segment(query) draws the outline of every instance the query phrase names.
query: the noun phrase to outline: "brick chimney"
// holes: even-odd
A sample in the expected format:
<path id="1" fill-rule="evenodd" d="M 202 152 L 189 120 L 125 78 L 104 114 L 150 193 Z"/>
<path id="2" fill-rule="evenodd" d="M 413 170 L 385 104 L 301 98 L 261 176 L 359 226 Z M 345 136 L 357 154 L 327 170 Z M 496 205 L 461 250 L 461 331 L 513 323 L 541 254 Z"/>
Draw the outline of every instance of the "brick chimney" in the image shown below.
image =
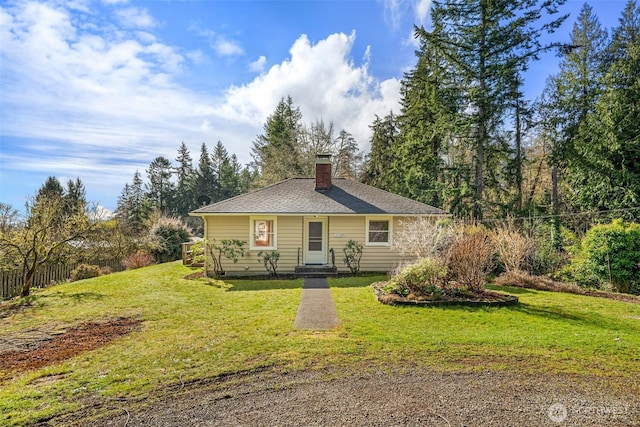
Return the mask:
<path id="1" fill-rule="evenodd" d="M 315 190 L 327 190 L 332 187 L 332 183 L 331 178 L 332 173 L 331 154 L 318 154 L 316 160 Z"/>

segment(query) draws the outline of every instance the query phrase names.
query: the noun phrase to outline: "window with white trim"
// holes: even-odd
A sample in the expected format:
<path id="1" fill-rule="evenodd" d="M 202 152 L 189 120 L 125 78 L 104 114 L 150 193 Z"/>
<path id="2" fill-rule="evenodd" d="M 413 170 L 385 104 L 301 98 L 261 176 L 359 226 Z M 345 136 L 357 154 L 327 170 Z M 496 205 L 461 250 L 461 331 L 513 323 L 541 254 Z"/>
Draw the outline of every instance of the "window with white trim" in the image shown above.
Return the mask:
<path id="1" fill-rule="evenodd" d="M 373 246 L 390 246 L 391 242 L 392 228 L 392 220 L 389 218 L 382 218 L 366 217 L 366 245 Z"/>
<path id="2" fill-rule="evenodd" d="M 277 228 L 277 222 L 275 217 L 250 217 L 250 250 L 273 250 L 277 249 L 277 236 L 276 232 Z"/>

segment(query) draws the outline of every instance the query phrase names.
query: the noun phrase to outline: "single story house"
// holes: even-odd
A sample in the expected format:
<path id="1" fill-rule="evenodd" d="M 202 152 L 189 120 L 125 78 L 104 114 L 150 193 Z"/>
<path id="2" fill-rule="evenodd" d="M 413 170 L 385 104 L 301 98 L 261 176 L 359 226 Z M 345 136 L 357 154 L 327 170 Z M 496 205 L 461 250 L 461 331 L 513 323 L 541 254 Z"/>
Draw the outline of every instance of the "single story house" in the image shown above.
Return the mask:
<path id="1" fill-rule="evenodd" d="M 231 260 L 222 260 L 227 274 L 266 274 L 258 254 L 262 251 L 276 251 L 280 254 L 278 273 L 290 273 L 301 270 L 304 266 L 325 266 L 346 272 L 350 271 L 344 260 L 343 249 L 349 240 L 354 240 L 364 245 L 360 267 L 361 271 L 390 271 L 404 259 L 392 246 L 394 235 L 402 225 L 402 221 L 421 216 L 440 218 L 449 216 L 445 211 L 350 179 L 332 177 L 330 155 L 319 155 L 316 162 L 316 178 L 291 178 L 261 189 L 212 204 L 193 211 L 190 215 L 203 217 L 205 240 L 237 239 L 247 242 L 245 255 L 234 264 Z M 209 260 L 205 267 L 209 273 L 213 269 Z"/>

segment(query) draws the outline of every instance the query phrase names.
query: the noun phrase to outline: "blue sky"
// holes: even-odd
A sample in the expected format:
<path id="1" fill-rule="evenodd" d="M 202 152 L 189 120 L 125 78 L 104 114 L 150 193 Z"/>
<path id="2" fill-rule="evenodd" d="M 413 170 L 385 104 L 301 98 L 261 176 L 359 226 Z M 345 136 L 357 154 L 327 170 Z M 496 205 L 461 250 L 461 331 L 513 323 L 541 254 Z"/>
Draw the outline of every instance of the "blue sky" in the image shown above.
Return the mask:
<path id="1" fill-rule="evenodd" d="M 153 158 L 162 155 L 174 161 L 181 141 L 187 144 L 196 162 L 202 141 L 212 148 L 219 139 L 243 163 L 249 163 L 251 144 L 280 99 L 290 94 L 308 123 L 320 118 L 352 133 L 363 149 L 367 149 L 373 117 L 398 109 L 400 78 L 416 63 L 411 35 L 413 24 L 427 24 L 430 0 L 344 1 L 247 1 L 9 0 L 0 0 L 0 201 L 21 210 L 28 197 L 33 195 L 51 174 L 63 183 L 78 176 L 86 186 L 88 200 L 112 210 L 125 183 L 130 182 L 136 169 L 143 173 Z M 532 66 L 526 78 L 528 97 L 537 97 L 547 76 L 556 70 L 558 58 L 551 54 Z M 605 28 L 615 26 L 626 1 L 589 1 Z M 566 42 L 583 1 L 568 1 L 562 9 L 572 15 L 554 38 Z"/>

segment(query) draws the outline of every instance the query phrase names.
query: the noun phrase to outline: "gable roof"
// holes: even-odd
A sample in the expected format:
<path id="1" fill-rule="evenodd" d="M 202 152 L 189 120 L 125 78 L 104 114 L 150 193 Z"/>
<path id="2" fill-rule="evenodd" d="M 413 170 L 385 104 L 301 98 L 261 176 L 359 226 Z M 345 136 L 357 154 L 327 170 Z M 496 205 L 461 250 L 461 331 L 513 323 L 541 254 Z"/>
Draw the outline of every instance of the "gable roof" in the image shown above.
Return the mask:
<path id="1" fill-rule="evenodd" d="M 198 216 L 210 214 L 392 214 L 415 215 L 447 215 L 446 211 L 364 184 L 345 178 L 332 178 L 332 188 L 325 190 L 315 190 L 315 178 L 292 178 L 261 189 L 212 204 L 193 211 L 192 215 Z"/>

